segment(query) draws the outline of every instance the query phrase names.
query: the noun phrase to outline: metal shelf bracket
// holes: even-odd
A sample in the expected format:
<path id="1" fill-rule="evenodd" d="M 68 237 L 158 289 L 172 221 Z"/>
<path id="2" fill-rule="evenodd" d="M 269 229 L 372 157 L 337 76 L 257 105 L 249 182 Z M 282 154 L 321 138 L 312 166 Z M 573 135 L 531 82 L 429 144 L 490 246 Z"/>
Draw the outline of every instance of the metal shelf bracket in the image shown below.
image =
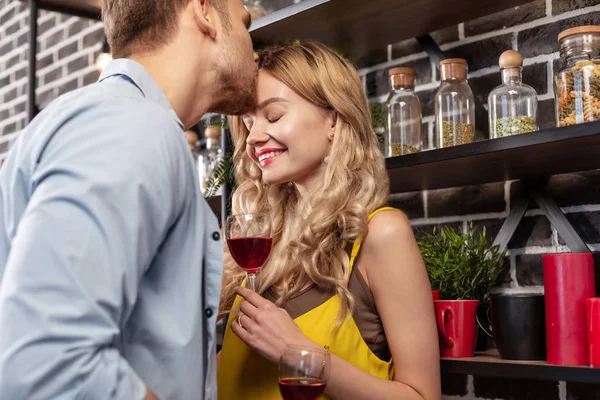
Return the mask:
<path id="1" fill-rule="evenodd" d="M 591 252 L 589 248 L 578 234 L 554 200 L 546 190 L 547 180 L 532 179 L 528 180 L 520 181 L 523 188 L 522 196 L 514 205 L 495 239 L 493 245 L 500 245 L 500 251 L 503 251 L 507 246 L 530 205 L 531 201 L 535 200 L 544 214 L 555 228 L 563 239 L 572 252 L 581 253 Z"/>

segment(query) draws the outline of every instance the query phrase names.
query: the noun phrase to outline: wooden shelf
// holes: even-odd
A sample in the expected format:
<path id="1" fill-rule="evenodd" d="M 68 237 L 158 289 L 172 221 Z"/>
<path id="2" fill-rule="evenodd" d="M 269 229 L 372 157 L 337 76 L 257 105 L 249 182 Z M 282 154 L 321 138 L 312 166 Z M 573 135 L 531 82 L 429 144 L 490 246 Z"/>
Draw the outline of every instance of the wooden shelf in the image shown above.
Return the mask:
<path id="1" fill-rule="evenodd" d="M 351 60 L 356 61 L 368 55 L 375 49 L 384 49 L 386 45 L 431 32 L 526 3 L 531 0 L 455 0 L 450 3 L 446 0 L 304 0 L 298 3 L 274 12 L 253 22 L 251 33 L 255 45 L 259 46 L 272 43 L 311 39 L 319 41 L 335 49 L 343 51 Z"/>
<path id="2" fill-rule="evenodd" d="M 37 0 L 40 8 L 45 10 L 94 19 L 101 19 L 101 10 L 102 0 Z M 28 4 L 30 0 L 19 0 Z"/>
<path id="3" fill-rule="evenodd" d="M 600 369 L 596 369 L 587 367 L 549 365 L 544 361 L 518 361 L 504 360 L 500 358 L 496 349 L 478 353 L 473 358 L 459 358 L 455 359 L 443 358 L 441 361 L 441 372 L 444 374 L 460 374 L 506 378 L 541 380 L 596 383 L 600 382 Z"/>
<path id="4" fill-rule="evenodd" d="M 470 144 L 386 159 L 386 165 L 390 178 L 391 193 L 397 193 L 474 185 L 517 179 L 537 178 L 557 174 L 590 170 L 600 168 L 600 121 L 566 127 L 548 129 L 528 134 L 492 140 L 486 140 Z"/>

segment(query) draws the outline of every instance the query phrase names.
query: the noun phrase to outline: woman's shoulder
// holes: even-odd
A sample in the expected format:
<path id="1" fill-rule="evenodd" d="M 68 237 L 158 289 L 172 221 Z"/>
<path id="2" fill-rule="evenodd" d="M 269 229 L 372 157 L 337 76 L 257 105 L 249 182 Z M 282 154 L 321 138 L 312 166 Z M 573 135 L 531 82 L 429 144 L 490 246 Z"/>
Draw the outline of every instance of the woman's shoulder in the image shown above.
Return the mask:
<path id="1" fill-rule="evenodd" d="M 371 275 L 375 273 L 386 275 L 389 273 L 388 269 L 396 266 L 400 258 L 407 255 L 416 249 L 414 234 L 409 220 L 405 214 L 399 210 L 391 209 L 385 209 L 373 216 L 369 222 L 367 235 L 364 239 L 360 249 L 359 260 L 359 268 L 369 284 Z"/>
<path id="2" fill-rule="evenodd" d="M 401 210 L 389 207 L 385 207 L 375 211 L 372 215 L 368 224 L 368 231 L 363 245 L 368 246 L 375 246 L 384 242 L 393 241 L 397 241 L 399 237 L 405 236 L 407 234 L 414 235 L 408 218 Z"/>

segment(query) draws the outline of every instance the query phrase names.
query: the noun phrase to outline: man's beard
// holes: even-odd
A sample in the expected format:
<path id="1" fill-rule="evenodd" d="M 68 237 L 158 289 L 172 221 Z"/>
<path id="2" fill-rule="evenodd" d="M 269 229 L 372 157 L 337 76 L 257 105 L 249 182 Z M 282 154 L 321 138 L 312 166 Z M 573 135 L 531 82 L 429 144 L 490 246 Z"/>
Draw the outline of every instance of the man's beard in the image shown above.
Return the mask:
<path id="1" fill-rule="evenodd" d="M 255 91 L 256 85 L 255 81 L 248 84 L 244 84 L 238 80 L 236 80 L 225 86 L 222 86 L 218 97 L 209 110 L 209 112 L 230 115 L 242 115 L 253 111 L 256 106 L 256 96 Z"/>
<path id="2" fill-rule="evenodd" d="M 242 66 L 240 62 L 228 62 L 229 60 L 221 59 L 218 71 L 219 90 L 209 111 L 215 113 L 230 115 L 241 115 L 253 111 L 256 106 L 256 96 L 257 72 L 253 77 L 246 68 L 251 68 L 255 71 L 255 65 Z M 240 56 L 235 55 L 235 47 L 231 47 L 230 60 Z"/>

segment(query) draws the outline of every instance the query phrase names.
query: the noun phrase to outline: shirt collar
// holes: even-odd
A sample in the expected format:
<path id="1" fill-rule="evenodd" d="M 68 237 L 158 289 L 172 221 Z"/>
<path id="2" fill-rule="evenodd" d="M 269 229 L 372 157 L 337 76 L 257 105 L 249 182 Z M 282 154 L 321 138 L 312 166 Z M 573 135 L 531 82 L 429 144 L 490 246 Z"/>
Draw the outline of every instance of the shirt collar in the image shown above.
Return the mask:
<path id="1" fill-rule="evenodd" d="M 179 125 L 184 128 L 183 124 L 171 106 L 167 98 L 157 83 L 141 64 L 132 60 L 123 58 L 113 60 L 104 68 L 98 82 L 100 82 L 112 76 L 125 76 L 140 90 L 143 96 L 147 99 L 155 102 L 168 111 Z"/>

